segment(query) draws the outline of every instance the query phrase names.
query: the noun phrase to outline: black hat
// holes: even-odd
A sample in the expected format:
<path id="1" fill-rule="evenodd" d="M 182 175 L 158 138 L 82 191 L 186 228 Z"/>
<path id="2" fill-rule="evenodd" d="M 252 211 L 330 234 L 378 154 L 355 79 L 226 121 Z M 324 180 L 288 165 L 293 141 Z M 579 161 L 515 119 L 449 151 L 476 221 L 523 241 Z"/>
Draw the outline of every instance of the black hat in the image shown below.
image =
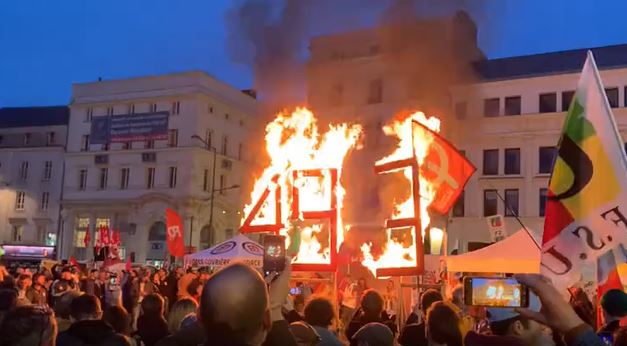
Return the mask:
<path id="1" fill-rule="evenodd" d="M 610 315 L 614 317 L 623 317 L 627 316 L 627 294 L 619 289 L 612 289 L 607 292 L 602 296 L 601 303 L 602 308 Z"/>

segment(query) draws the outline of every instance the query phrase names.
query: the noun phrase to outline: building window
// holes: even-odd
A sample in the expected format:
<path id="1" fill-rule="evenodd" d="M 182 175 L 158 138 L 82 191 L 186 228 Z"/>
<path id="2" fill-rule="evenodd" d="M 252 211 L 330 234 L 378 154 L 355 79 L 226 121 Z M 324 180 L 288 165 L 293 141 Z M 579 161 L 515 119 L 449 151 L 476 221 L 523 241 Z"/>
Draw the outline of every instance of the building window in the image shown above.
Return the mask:
<path id="1" fill-rule="evenodd" d="M 100 169 L 99 180 L 99 189 L 102 190 L 106 189 L 107 188 L 108 176 L 108 168 L 102 168 Z"/>
<path id="2" fill-rule="evenodd" d="M 19 172 L 19 176 L 21 180 L 25 180 L 24 181 L 28 179 L 28 174 L 29 162 L 27 161 L 22 161 L 20 164 Z"/>
<path id="3" fill-rule="evenodd" d="M 15 210 L 22 211 L 25 209 L 25 197 L 26 195 L 24 191 L 17 191 L 16 195 L 16 199 Z"/>
<path id="4" fill-rule="evenodd" d="M 1 134 L 0 136 L 0 147 L 2 145 L 4 141 L 4 138 Z"/>
<path id="5" fill-rule="evenodd" d="M 172 114 L 176 115 L 180 114 L 180 102 L 178 101 L 176 101 L 172 103 Z"/>
<path id="6" fill-rule="evenodd" d="M 55 144 L 55 132 L 47 132 L 46 137 L 46 143 L 49 147 L 50 146 Z"/>
<path id="7" fill-rule="evenodd" d="M 465 119 L 467 115 L 467 102 L 456 102 L 454 108 L 455 115 L 457 119 Z"/>
<path id="8" fill-rule="evenodd" d="M 123 142 L 122 145 L 122 149 L 125 150 L 130 150 L 132 147 L 132 142 L 128 141 L 127 142 Z"/>
<path id="9" fill-rule="evenodd" d="M 43 181 L 49 181 L 51 180 L 52 170 L 52 161 L 45 161 L 44 166 Z"/>
<path id="10" fill-rule="evenodd" d="M 539 169 L 538 173 L 543 174 L 550 174 L 552 170 L 554 162 L 556 158 L 557 154 L 557 147 L 539 147 Z"/>
<path id="11" fill-rule="evenodd" d="M 548 93 L 544 94 L 540 94 L 539 97 L 539 112 L 542 113 L 549 113 L 556 112 L 556 109 L 557 97 L 556 93 Z"/>
<path id="12" fill-rule="evenodd" d="M 79 190 L 84 190 L 86 189 L 87 177 L 87 169 L 80 169 L 79 173 L 79 177 L 78 186 Z"/>
<path id="13" fill-rule="evenodd" d="M 240 143 L 238 145 L 238 157 L 237 155 L 238 160 L 242 160 L 243 149 L 243 145 L 244 144 Z"/>
<path id="14" fill-rule="evenodd" d="M 89 147 L 90 143 L 89 138 L 91 136 L 87 135 L 83 135 L 81 141 L 81 151 L 89 151 Z"/>
<path id="15" fill-rule="evenodd" d="M 453 207 L 453 217 L 464 217 L 465 215 L 465 195 L 464 191 L 462 191 L 458 198 Z"/>
<path id="16" fill-rule="evenodd" d="M 151 168 L 147 168 L 146 181 L 146 187 L 147 189 L 151 189 L 154 187 L 155 181 L 155 168 L 153 167 L 149 167 Z"/>
<path id="17" fill-rule="evenodd" d="M 484 208 L 484 216 L 492 216 L 497 214 L 497 201 L 498 199 L 496 190 L 484 190 L 484 202 L 483 200 Z"/>
<path id="18" fill-rule="evenodd" d="M 228 121 L 230 117 L 229 113 L 225 113 L 224 116 L 225 120 L 227 120 Z"/>
<path id="19" fill-rule="evenodd" d="M 228 136 L 224 135 L 222 139 L 222 146 L 221 151 L 222 155 L 227 156 L 228 150 Z"/>
<path id="20" fill-rule="evenodd" d="M 547 197 L 548 193 L 548 189 L 546 188 L 541 188 L 539 191 L 539 214 L 540 218 L 545 216 L 546 206 Z"/>
<path id="21" fill-rule="evenodd" d="M 500 150 L 496 149 L 483 150 L 483 175 L 498 175 L 499 158 L 498 158 Z"/>
<path id="22" fill-rule="evenodd" d="M 213 145 L 212 144 L 212 140 L 213 130 L 206 130 L 205 135 L 205 142 L 207 146 L 207 149 L 211 149 Z"/>
<path id="23" fill-rule="evenodd" d="M 369 83 L 367 104 L 375 104 L 380 103 L 382 102 L 383 92 L 383 82 L 381 78 L 376 79 L 372 80 Z"/>
<path id="24" fill-rule="evenodd" d="M 504 150 L 504 161 L 505 165 L 504 170 L 504 174 L 509 175 L 515 175 L 520 174 L 520 164 L 521 154 L 519 148 L 510 148 Z"/>
<path id="25" fill-rule="evenodd" d="M 108 116 L 112 116 L 114 114 L 114 110 L 113 106 L 109 106 L 108 108 L 107 106 L 107 114 Z"/>
<path id="26" fill-rule="evenodd" d="M 92 107 L 88 107 L 87 109 L 86 107 L 84 118 L 84 122 L 88 123 L 89 122 L 91 121 L 93 114 L 93 109 Z"/>
<path id="27" fill-rule="evenodd" d="M 209 190 L 209 184 L 208 186 L 209 179 L 208 181 L 209 175 L 209 170 L 207 169 L 205 169 L 203 175 L 203 191 L 205 191 L 205 192 Z"/>
<path id="28" fill-rule="evenodd" d="M 128 168 L 122 168 L 120 171 L 120 189 L 122 190 L 126 190 L 128 187 L 130 173 L 130 169 Z"/>
<path id="29" fill-rule="evenodd" d="M 222 195 L 226 194 L 225 193 L 225 190 L 224 190 L 226 186 L 226 176 L 222 174 L 221 173 L 219 180 L 220 187 L 218 188 L 220 189 L 219 193 Z"/>
<path id="30" fill-rule="evenodd" d="M 518 216 L 519 212 L 519 189 L 505 189 L 505 216 Z"/>
<path id="31" fill-rule="evenodd" d="M 151 103 L 149 106 L 149 112 L 153 113 L 157 111 L 157 105 L 155 103 Z"/>
<path id="32" fill-rule="evenodd" d="M 23 234 L 23 225 L 13 225 L 12 228 L 12 232 L 11 236 L 12 238 L 12 242 L 18 243 L 22 242 Z"/>
<path id="33" fill-rule="evenodd" d="M 170 167 L 169 170 L 169 187 L 171 188 L 175 188 L 177 183 L 177 167 Z"/>
<path id="34" fill-rule="evenodd" d="M 129 104 L 128 107 L 128 114 L 134 114 L 135 112 L 135 105 L 133 104 Z"/>
<path id="35" fill-rule="evenodd" d="M 605 91 L 607 98 L 609 105 L 610 103 L 611 108 L 618 108 L 619 106 L 619 97 L 618 88 L 606 88 Z"/>
<path id="36" fill-rule="evenodd" d="M 484 99 L 484 117 L 498 117 L 500 113 L 500 99 L 498 98 L 491 98 L 489 99 Z"/>
<path id="37" fill-rule="evenodd" d="M 178 144 L 178 130 L 176 129 L 172 129 L 168 131 L 168 146 L 171 147 L 176 147 Z"/>
<path id="38" fill-rule="evenodd" d="M 153 149 L 154 147 L 154 140 L 146 140 L 144 143 L 144 148 L 147 149 Z"/>
<path id="39" fill-rule="evenodd" d="M 569 109 L 571 103 L 574 96 L 574 91 L 565 91 L 563 92 L 562 93 L 562 110 L 563 112 L 567 112 Z"/>
<path id="40" fill-rule="evenodd" d="M 208 113 L 213 114 L 214 110 L 212 105 L 210 104 L 208 104 L 207 109 Z"/>
<path id="41" fill-rule="evenodd" d="M 37 229 L 37 243 L 40 244 L 47 244 L 46 239 L 47 232 L 45 226 L 38 226 Z"/>
<path id="42" fill-rule="evenodd" d="M 506 97 L 504 101 L 505 111 L 505 115 L 507 116 L 516 115 L 520 115 L 521 113 L 521 97 L 519 96 L 514 96 L 512 97 Z"/>
<path id="43" fill-rule="evenodd" d="M 29 133 L 25 133 L 23 139 L 23 145 L 28 146 L 26 145 L 30 145 L 31 139 L 31 134 Z"/>
<path id="44" fill-rule="evenodd" d="M 48 210 L 49 200 L 49 192 L 43 192 L 42 195 L 40 208 L 42 211 L 46 211 Z"/>

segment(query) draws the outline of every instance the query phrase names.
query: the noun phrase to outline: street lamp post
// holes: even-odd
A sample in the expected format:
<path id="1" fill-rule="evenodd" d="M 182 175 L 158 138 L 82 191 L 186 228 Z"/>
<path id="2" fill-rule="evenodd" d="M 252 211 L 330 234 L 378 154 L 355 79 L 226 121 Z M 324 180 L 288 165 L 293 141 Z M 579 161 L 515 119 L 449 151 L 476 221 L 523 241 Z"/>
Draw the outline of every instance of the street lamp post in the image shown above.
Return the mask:
<path id="1" fill-rule="evenodd" d="M 213 164 L 212 171 L 211 188 L 209 200 L 210 202 L 209 227 L 209 230 L 213 236 L 213 216 L 215 196 L 215 192 L 220 192 L 231 189 L 239 188 L 239 185 L 234 185 L 225 188 L 215 189 L 216 164 L 217 160 L 217 153 L 216 148 L 211 146 L 203 139 L 197 135 L 192 135 L 191 138 L 199 141 L 204 144 L 205 149 L 213 153 Z"/>

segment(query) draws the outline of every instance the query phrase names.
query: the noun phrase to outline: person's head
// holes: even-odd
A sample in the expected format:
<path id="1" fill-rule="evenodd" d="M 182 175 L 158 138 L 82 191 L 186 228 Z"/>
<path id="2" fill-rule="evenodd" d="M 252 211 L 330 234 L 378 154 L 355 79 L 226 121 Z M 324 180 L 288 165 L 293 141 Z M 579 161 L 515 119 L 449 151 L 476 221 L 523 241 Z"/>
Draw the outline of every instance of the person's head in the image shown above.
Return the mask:
<path id="1" fill-rule="evenodd" d="M 89 275 L 89 279 L 96 280 L 98 277 L 98 270 L 96 269 L 92 269 L 91 271 L 90 269 Z"/>
<path id="2" fill-rule="evenodd" d="M 73 322 L 89 320 L 97 320 L 101 319 L 102 315 L 102 311 L 99 299 L 95 296 L 90 294 L 84 294 L 73 299 L 70 305 L 70 320 Z"/>
<path id="3" fill-rule="evenodd" d="M 305 321 L 311 325 L 316 326 L 327 328 L 333 323 L 334 313 L 334 308 L 332 304 L 327 298 L 317 297 L 310 300 L 305 307 L 304 312 Z"/>
<path id="4" fill-rule="evenodd" d="M 109 274 L 108 273 L 106 270 L 100 270 L 98 276 L 99 281 L 104 282 L 106 282 L 108 279 Z"/>
<path id="5" fill-rule="evenodd" d="M 302 321 L 298 321 L 290 324 L 290 330 L 296 341 L 298 346 L 314 346 L 319 344 L 321 340 L 320 336 L 313 327 L 306 323 Z"/>
<path id="6" fill-rule="evenodd" d="M 606 322 L 611 322 L 611 321 L 620 319 L 623 317 L 627 316 L 627 293 L 626 293 L 619 289 L 613 289 L 608 291 L 602 296 L 600 304 L 601 304 Z"/>
<path id="7" fill-rule="evenodd" d="M 367 289 L 367 283 L 365 278 L 362 277 L 358 279 L 357 284 L 361 289 Z"/>
<path id="8" fill-rule="evenodd" d="M 138 273 L 137 271 L 133 269 L 134 270 L 131 270 L 129 274 L 131 279 L 137 278 L 138 277 Z"/>
<path id="9" fill-rule="evenodd" d="M 144 315 L 155 316 L 162 316 L 164 313 L 164 300 L 162 296 L 158 294 L 150 294 L 143 299 L 141 303 L 141 310 Z"/>
<path id="10" fill-rule="evenodd" d="M 166 270 L 162 268 L 158 270 L 158 273 L 157 271 L 160 280 L 164 280 L 166 278 L 167 274 Z"/>
<path id="11" fill-rule="evenodd" d="M 25 273 L 25 268 L 21 267 L 18 267 L 16 270 L 16 272 L 17 276 L 21 275 Z"/>
<path id="12" fill-rule="evenodd" d="M 173 334 L 177 333 L 181 327 L 181 322 L 189 315 L 195 313 L 198 308 L 198 304 L 192 299 L 187 298 L 183 298 L 174 303 L 168 315 L 168 329 L 172 335 Z"/>
<path id="13" fill-rule="evenodd" d="M 45 285 L 47 279 L 46 278 L 45 274 L 41 273 L 39 273 L 35 275 L 33 279 L 33 284 L 40 285 L 42 286 Z"/>
<path id="14" fill-rule="evenodd" d="M 106 308 L 103 314 L 103 320 L 107 323 L 118 333 L 129 336 L 132 332 L 131 323 L 131 318 L 127 311 L 124 307 L 120 306 L 110 306 Z"/>
<path id="15" fill-rule="evenodd" d="M 210 277 L 204 287 L 200 301 L 199 318 L 207 335 L 213 335 L 226 341 L 234 343 L 243 343 L 253 345 L 259 345 L 264 341 L 265 337 L 271 326 L 271 322 L 269 306 L 269 298 L 265 282 L 258 271 L 243 263 L 236 263 L 225 267 Z"/>
<path id="16" fill-rule="evenodd" d="M 395 288 L 395 284 L 393 280 L 391 279 L 389 279 L 386 284 L 386 290 L 389 291 L 393 291 Z"/>
<path id="17" fill-rule="evenodd" d="M 441 293 L 438 291 L 434 289 L 427 289 L 421 296 L 420 300 L 420 304 L 421 310 L 424 316 L 428 315 L 427 314 L 428 309 L 430 308 L 432 304 L 439 301 L 443 301 L 443 297 Z"/>
<path id="18" fill-rule="evenodd" d="M 394 336 L 392 332 L 388 327 L 383 324 L 372 322 L 374 323 L 369 323 L 360 328 L 354 335 L 352 339 L 355 341 L 358 346 L 393 346 L 394 342 Z"/>
<path id="19" fill-rule="evenodd" d="M 57 326 L 53 311 L 45 305 L 28 305 L 17 307 L 10 311 L 4 319 L 0 328 L 0 345 L 9 346 L 54 346 L 57 334 Z"/>
<path id="20" fill-rule="evenodd" d="M 361 307 L 365 315 L 374 318 L 380 317 L 383 310 L 384 301 L 382 297 L 376 290 L 372 289 L 367 289 L 363 294 L 361 302 Z"/>
<path id="21" fill-rule="evenodd" d="M 451 300 L 453 304 L 463 311 L 465 311 L 466 305 L 465 307 L 464 298 L 464 290 L 463 286 L 456 286 L 451 293 Z"/>
<path id="22" fill-rule="evenodd" d="M 66 292 L 62 294 L 54 306 L 55 315 L 60 318 L 67 320 L 71 319 L 70 318 L 71 308 L 71 304 L 73 300 L 81 295 L 83 293 L 73 290 Z"/>
<path id="23" fill-rule="evenodd" d="M 203 287 L 199 279 L 193 279 L 189 284 L 187 287 L 187 293 L 191 296 L 196 298 L 201 296 L 202 291 L 202 287 Z"/>
<path id="24" fill-rule="evenodd" d="M 178 278 L 182 277 L 185 273 L 185 271 L 182 267 L 178 266 L 177 268 L 176 266 L 175 273 L 176 277 Z"/>
<path id="25" fill-rule="evenodd" d="M 32 284 L 32 279 L 30 275 L 22 274 L 21 274 L 18 279 L 18 287 L 21 289 L 25 289 L 29 288 Z"/>
<path id="26" fill-rule="evenodd" d="M 462 346 L 462 335 L 459 326 L 459 318 L 454 310 L 445 303 L 440 301 L 434 303 L 427 309 L 426 326 L 426 335 L 431 344 L 454 346 Z"/>
<path id="27" fill-rule="evenodd" d="M 64 267 L 61 272 L 61 276 L 59 277 L 63 280 L 70 281 L 72 280 L 72 274 L 70 268 L 66 267 Z"/>
<path id="28" fill-rule="evenodd" d="M 293 302 L 294 308 L 297 312 L 302 314 L 304 312 L 305 304 L 305 296 L 302 294 L 298 294 L 293 297 Z"/>
<path id="29" fill-rule="evenodd" d="M 490 328 L 493 334 L 503 336 L 509 336 L 517 339 L 525 345 L 553 345 L 552 333 L 549 328 L 533 320 L 524 317 L 520 315 L 511 308 L 488 308 L 488 317 L 490 324 Z M 529 309 L 533 311 L 539 312 L 541 308 L 541 304 L 538 297 L 534 294 L 530 292 L 529 297 Z"/>

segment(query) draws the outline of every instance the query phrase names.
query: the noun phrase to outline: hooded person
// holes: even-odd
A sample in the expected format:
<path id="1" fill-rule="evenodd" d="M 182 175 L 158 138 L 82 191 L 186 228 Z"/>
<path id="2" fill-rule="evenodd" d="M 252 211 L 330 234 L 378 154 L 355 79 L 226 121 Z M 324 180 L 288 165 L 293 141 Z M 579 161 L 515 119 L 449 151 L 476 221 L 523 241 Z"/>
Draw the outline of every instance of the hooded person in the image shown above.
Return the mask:
<path id="1" fill-rule="evenodd" d="M 496 346 L 551 346 L 555 345 L 549 328 L 531 319 L 522 316 L 512 308 L 488 308 L 487 312 L 491 330 L 493 335 L 479 334 L 473 331 L 468 332 L 464 340 L 464 345 L 469 346 L 489 345 Z M 534 294 L 530 292 L 529 297 L 529 310 L 539 312 L 541 308 L 541 304 L 539 298 Z"/>

